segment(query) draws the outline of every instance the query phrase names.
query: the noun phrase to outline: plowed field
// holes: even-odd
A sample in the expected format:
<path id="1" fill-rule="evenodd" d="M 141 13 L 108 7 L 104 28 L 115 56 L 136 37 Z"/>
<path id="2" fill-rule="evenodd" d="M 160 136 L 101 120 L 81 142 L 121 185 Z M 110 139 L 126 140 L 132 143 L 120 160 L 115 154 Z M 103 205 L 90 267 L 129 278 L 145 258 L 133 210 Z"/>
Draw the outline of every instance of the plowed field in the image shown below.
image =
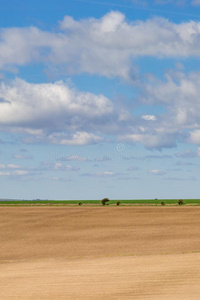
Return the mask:
<path id="1" fill-rule="evenodd" d="M 0 299 L 5 300 L 11 299 L 15 300 L 78 299 L 82 300 L 117 299 L 121 300 L 130 299 L 146 299 L 157 300 L 168 299 L 200 300 L 200 207 L 108 207 L 76 206 L 78 207 L 0 207 Z"/>

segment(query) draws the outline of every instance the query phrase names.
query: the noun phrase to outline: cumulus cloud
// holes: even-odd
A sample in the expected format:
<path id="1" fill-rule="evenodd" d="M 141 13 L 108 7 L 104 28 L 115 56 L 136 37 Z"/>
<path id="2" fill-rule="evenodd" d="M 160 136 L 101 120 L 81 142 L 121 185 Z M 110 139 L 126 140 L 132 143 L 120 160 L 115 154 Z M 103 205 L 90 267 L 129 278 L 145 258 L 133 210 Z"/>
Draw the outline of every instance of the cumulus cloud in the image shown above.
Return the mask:
<path id="1" fill-rule="evenodd" d="M 44 32 L 35 27 L 21 28 L 17 28 L 2 28 L 0 35 L 0 68 L 3 69 L 5 68 L 9 70 L 16 66 L 20 66 L 28 64 L 34 61 L 34 62 L 41 61 L 41 59 L 45 59 L 45 47 L 50 47 L 50 40 L 52 36 L 53 38 L 53 33 Z"/>
<path id="2" fill-rule="evenodd" d="M 200 103 L 199 99 L 200 89 L 199 83 L 200 77 L 200 72 L 192 72 L 187 74 L 179 71 L 171 71 L 165 74 L 165 80 L 152 79 L 145 83 L 142 88 L 142 94 L 140 98 L 141 103 L 148 105 L 159 105 L 164 108 L 165 112 L 158 116 L 154 122 L 149 123 L 149 126 L 138 127 L 137 131 L 131 134 L 126 135 L 120 138 L 122 139 L 126 139 L 130 141 L 141 142 L 149 147 L 166 147 L 175 146 L 177 141 L 181 141 L 190 142 L 194 144 L 200 144 L 200 125 L 199 121 L 200 117 Z"/>
<path id="3" fill-rule="evenodd" d="M 152 115 L 147 112 L 141 116 L 133 117 L 127 107 L 119 108 L 115 102 L 102 95 L 98 95 L 78 91 L 62 81 L 53 83 L 33 84 L 18 78 L 12 81 L 0 82 L 0 130 L 23 135 L 23 141 L 27 143 L 41 142 L 64 145 L 84 145 L 98 143 L 107 140 L 105 136 L 114 136 L 120 141 L 134 143 L 141 143 L 148 148 L 154 148 L 175 147 L 178 141 L 185 141 L 195 144 L 200 144 L 200 104 L 199 100 L 200 88 L 200 72 L 193 72 L 186 74 L 180 69 L 173 72 L 168 72 L 163 81 L 152 77 L 137 87 L 142 91 L 137 101 L 147 106 L 160 105 L 165 113 Z M 200 36 L 200 23 L 194 21 L 176 24 L 162 18 L 156 18 L 143 21 L 128 22 L 121 12 L 111 12 L 98 19 L 92 18 L 77 21 L 67 15 L 60 23 L 58 31 L 46 32 L 34 27 L 26 28 L 9 28 L 0 30 L 0 68 L 4 69 L 14 68 L 36 62 L 46 65 L 62 66 L 69 73 L 84 73 L 97 74 L 109 77 L 117 76 L 129 80 L 134 73 L 130 62 L 135 57 L 148 55 L 158 57 L 184 57 L 199 56 Z"/>
<path id="4" fill-rule="evenodd" d="M 155 121 L 156 120 L 156 116 L 152 115 L 143 115 L 141 118 L 148 121 Z"/>
<path id="5" fill-rule="evenodd" d="M 55 144 L 70 145 L 83 145 L 101 142 L 105 139 L 98 134 L 92 132 L 97 131 L 102 134 L 110 130 L 116 131 L 119 126 L 120 122 L 125 122 L 124 117 L 124 112 L 122 111 L 123 117 L 122 119 L 120 110 L 117 110 L 112 101 L 102 95 L 96 95 L 84 92 L 84 93 L 68 87 L 63 81 L 45 84 L 32 84 L 18 78 L 10 83 L 0 83 L 0 97 L 6 101 L 0 102 L 0 129 L 4 131 L 8 130 L 17 133 L 29 135 L 23 140 L 27 142 L 42 141 Z M 129 115 L 127 110 L 127 116 Z"/>
<path id="6" fill-rule="evenodd" d="M 118 138 L 120 141 L 124 141 L 132 143 L 139 143 L 143 144 L 146 148 L 167 148 L 176 146 L 176 137 L 172 134 L 167 133 L 167 129 L 166 127 L 166 132 L 160 133 L 157 131 L 153 129 L 146 129 L 146 133 L 142 132 L 139 133 L 140 129 L 135 128 L 134 131 L 138 131 L 138 133 L 126 134 L 122 135 L 124 136 L 119 136 Z"/>
<path id="7" fill-rule="evenodd" d="M 37 84 L 32 84 L 18 78 L 8 83 L 2 82 L 0 85 L 0 97 L 6 101 L 0 101 L 0 131 L 9 131 L 23 135 L 23 141 L 27 143 L 41 142 L 64 145 L 82 145 L 93 144 L 105 141 L 110 141 L 105 137 L 111 135 L 121 142 L 140 143 L 149 148 L 156 148 L 158 149 L 176 146 L 178 141 L 189 142 L 195 144 L 200 144 L 200 104 L 199 100 L 200 88 L 199 84 L 200 78 L 200 72 L 193 72 L 186 74 L 181 71 L 167 72 L 164 80 L 154 78 L 147 81 L 142 85 L 141 93 L 138 98 L 138 102 L 145 105 L 150 106 L 158 105 L 164 108 L 162 112 L 155 115 L 145 114 L 141 116 L 133 117 L 127 107 L 119 108 L 115 102 L 102 95 L 95 95 L 91 93 L 82 92 L 70 87 L 62 81 L 53 83 Z"/>
<path id="8" fill-rule="evenodd" d="M 0 69 L 5 70 L 16 71 L 17 66 L 22 66 L 33 63 L 42 63 L 46 66 L 55 66 L 64 69 L 68 74 L 81 73 L 97 74 L 108 77 L 118 77 L 128 80 L 136 80 L 137 76 L 137 72 L 132 63 L 134 57 L 143 56 L 166 57 L 178 57 L 199 56 L 200 34 L 200 23 L 192 21 L 178 24 L 169 21 L 163 18 L 159 18 L 149 19 L 145 21 L 127 21 L 124 14 L 116 11 L 112 11 L 98 19 L 90 18 L 77 21 L 68 15 L 60 22 L 58 32 L 47 31 L 43 31 L 35 27 L 19 28 L 5 28 L 0 31 Z"/>
<path id="9" fill-rule="evenodd" d="M 194 131 L 190 133 L 189 141 L 194 144 L 200 144 L 200 129 L 196 130 L 194 130 Z"/>
<path id="10" fill-rule="evenodd" d="M 28 125 L 34 123 L 36 128 L 39 121 L 39 127 L 45 127 L 47 123 L 51 123 L 54 128 L 57 124 L 65 126 L 68 122 L 72 128 L 73 126 L 73 121 L 71 117 L 76 115 L 76 123 L 79 123 L 79 116 L 85 117 L 92 120 L 100 118 L 104 115 L 108 116 L 113 113 L 113 105 L 111 101 L 102 95 L 97 96 L 90 93 L 82 93 L 70 88 L 62 81 L 54 83 L 42 84 L 31 84 L 21 79 L 17 78 L 11 84 L 1 83 L 0 88 L 0 96 L 8 102 L 1 102 L 0 119 L 0 124 L 10 124 L 19 126 Z M 53 122 L 56 118 L 56 124 Z"/>

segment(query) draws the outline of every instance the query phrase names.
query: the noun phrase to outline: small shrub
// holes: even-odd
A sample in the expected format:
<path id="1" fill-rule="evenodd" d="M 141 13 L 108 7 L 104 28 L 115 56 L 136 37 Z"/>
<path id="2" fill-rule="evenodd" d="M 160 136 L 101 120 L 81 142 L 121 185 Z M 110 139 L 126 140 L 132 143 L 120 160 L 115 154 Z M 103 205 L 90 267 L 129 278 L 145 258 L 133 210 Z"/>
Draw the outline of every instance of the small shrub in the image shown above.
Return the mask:
<path id="1" fill-rule="evenodd" d="M 120 201 L 117 201 L 116 204 L 118 207 L 120 205 Z"/>
<path id="2" fill-rule="evenodd" d="M 108 206 L 109 199 L 107 198 L 103 198 L 101 201 L 102 205 L 106 205 L 107 204 Z"/>
<path id="3" fill-rule="evenodd" d="M 82 202 L 79 202 L 78 205 L 81 206 L 82 204 Z"/>
<path id="4" fill-rule="evenodd" d="M 178 205 L 183 205 L 184 203 L 182 199 L 179 199 L 178 201 Z"/>
<path id="5" fill-rule="evenodd" d="M 163 200 L 161 203 L 162 206 L 166 205 L 166 204 Z"/>

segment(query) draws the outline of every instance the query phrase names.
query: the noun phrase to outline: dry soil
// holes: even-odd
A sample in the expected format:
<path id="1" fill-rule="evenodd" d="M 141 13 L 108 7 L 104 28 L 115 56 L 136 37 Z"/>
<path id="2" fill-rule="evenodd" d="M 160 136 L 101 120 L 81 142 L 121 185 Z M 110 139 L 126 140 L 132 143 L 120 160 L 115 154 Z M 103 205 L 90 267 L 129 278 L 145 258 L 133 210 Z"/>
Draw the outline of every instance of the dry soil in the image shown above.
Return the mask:
<path id="1" fill-rule="evenodd" d="M 7 300 L 42 300 L 77 299 L 84 300 L 117 299 L 121 300 L 138 299 L 161 300 L 165 299 L 200 300 L 200 207 L 104 207 L 76 206 L 78 207 L 0 207 L 0 300 Z"/>

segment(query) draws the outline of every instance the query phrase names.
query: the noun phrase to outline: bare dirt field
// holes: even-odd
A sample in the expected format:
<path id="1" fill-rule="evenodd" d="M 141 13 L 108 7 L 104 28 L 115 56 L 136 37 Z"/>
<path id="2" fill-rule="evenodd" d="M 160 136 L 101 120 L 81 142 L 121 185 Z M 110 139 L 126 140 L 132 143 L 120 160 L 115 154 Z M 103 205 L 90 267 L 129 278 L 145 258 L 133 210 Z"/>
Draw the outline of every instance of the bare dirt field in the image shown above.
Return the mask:
<path id="1" fill-rule="evenodd" d="M 147 299 L 155 300 L 172 299 L 195 300 L 200 299 L 200 207 L 102 207 L 78 206 L 76 207 L 0 207 L 0 300 L 6 300 L 11 299 L 15 300 L 78 299 L 82 300 L 93 299 L 117 299 L 121 300 L 130 299 Z"/>

